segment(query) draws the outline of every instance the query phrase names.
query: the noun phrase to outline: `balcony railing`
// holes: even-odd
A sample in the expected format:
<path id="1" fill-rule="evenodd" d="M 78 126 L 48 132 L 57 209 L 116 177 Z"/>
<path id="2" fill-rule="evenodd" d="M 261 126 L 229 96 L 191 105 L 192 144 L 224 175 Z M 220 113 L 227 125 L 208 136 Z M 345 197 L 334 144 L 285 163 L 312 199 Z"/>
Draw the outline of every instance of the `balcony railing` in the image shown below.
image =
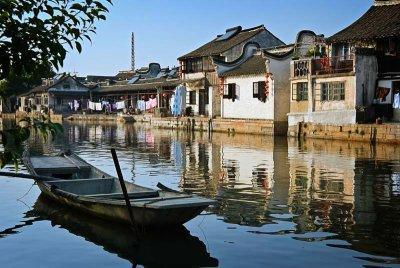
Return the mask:
<path id="1" fill-rule="evenodd" d="M 315 75 L 328 74 L 345 73 L 352 72 L 354 69 L 354 59 L 352 55 L 347 56 L 324 57 L 319 59 L 313 59 L 312 62 L 312 74 Z"/>
<path id="2" fill-rule="evenodd" d="M 299 60 L 295 60 L 294 62 L 293 77 L 306 77 L 310 72 L 310 60 L 308 59 L 303 59 Z"/>

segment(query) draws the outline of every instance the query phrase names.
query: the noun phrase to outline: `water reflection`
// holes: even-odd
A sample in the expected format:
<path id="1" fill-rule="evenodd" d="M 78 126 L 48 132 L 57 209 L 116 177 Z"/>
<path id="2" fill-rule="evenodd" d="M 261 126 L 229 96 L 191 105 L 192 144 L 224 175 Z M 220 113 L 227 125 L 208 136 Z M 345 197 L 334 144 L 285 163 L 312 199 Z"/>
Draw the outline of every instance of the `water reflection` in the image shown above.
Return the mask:
<path id="1" fill-rule="evenodd" d="M 140 241 L 136 240 L 134 233 L 130 230 L 129 226 L 116 224 L 115 223 L 111 229 L 108 222 L 81 214 L 69 209 L 63 208 L 42 196 L 40 196 L 34 205 L 34 209 L 26 213 L 25 218 L 34 218 L 24 222 L 26 226 L 35 221 L 44 220 L 49 220 L 54 227 L 68 230 L 72 234 L 82 237 L 86 240 L 103 247 L 108 252 L 117 254 L 118 256 L 131 262 L 134 268 L 138 264 L 148 267 L 214 267 L 218 266 L 218 261 L 210 256 L 204 244 L 196 237 L 192 236 L 188 230 L 183 227 L 169 230 L 168 232 L 155 230 L 142 232 Z M 14 227 L 12 232 L 15 232 L 24 225 L 22 224 Z"/>
<path id="2" fill-rule="evenodd" d="M 297 140 L 256 136 L 213 134 L 211 138 L 207 134 L 156 130 L 144 125 L 103 124 L 99 125 L 75 123 L 65 125 L 66 131 L 64 137 L 57 138 L 55 143 L 48 141 L 37 142 L 38 136 L 30 146 L 40 153 L 46 153 L 64 148 L 72 149 L 88 161 L 110 173 L 114 173 L 108 150 L 112 146 L 117 148 L 121 159 L 125 178 L 147 186 L 154 186 L 159 181 L 173 188 L 218 199 L 218 204 L 207 211 L 215 215 L 225 223 L 257 228 L 248 232 L 273 236 L 290 236 L 294 240 L 308 243 L 327 241 L 326 245 L 333 248 L 346 248 L 371 255 L 368 262 L 380 262 L 372 256 L 385 256 L 400 257 L 400 147 L 385 145 L 373 147 L 368 144 L 318 140 L 298 142 Z M 265 230 L 272 226 L 273 231 Z"/>

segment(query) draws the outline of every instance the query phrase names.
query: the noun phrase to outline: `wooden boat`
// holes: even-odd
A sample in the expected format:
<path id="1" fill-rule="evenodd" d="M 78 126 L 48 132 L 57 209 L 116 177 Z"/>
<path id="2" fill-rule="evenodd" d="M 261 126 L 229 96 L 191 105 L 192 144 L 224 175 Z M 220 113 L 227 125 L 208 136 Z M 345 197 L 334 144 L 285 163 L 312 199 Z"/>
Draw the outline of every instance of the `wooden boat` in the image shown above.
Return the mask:
<path id="1" fill-rule="evenodd" d="M 183 226 L 177 226 L 168 229 L 168 232 L 157 229 L 151 230 L 151 232 L 141 232 L 141 238 L 138 244 L 135 238 L 135 233 L 124 224 L 114 223 L 111 229 L 108 221 L 87 215 L 83 215 L 78 211 L 65 206 L 61 208 L 57 203 L 50 200 L 42 194 L 35 203 L 32 210 L 26 213 L 27 220 L 27 224 L 32 224 L 32 217 L 36 220 L 46 220 L 51 221 L 51 226 L 64 229 L 75 235 L 82 237 L 86 240 L 100 246 L 105 250 L 131 262 L 133 267 L 140 265 L 147 267 L 218 267 L 218 260 L 210 256 L 205 245 L 198 237 L 191 235 L 189 231 Z M 26 225 L 18 224 L 19 228 Z M 11 229 L 14 233 L 17 229 Z"/>
<path id="2" fill-rule="evenodd" d="M 55 156 L 33 156 L 25 155 L 23 161 L 31 175 L 58 178 L 53 180 L 37 180 L 38 185 L 43 194 L 60 203 L 101 218 L 119 222 L 130 223 L 129 211 L 126 205 L 120 184 L 118 179 L 96 168 L 74 154 L 62 154 Z M 125 181 L 135 224 L 142 226 L 163 226 L 180 225 L 194 218 L 210 205 L 214 204 L 213 200 L 174 191 L 167 188 L 156 190 L 144 187 Z"/>

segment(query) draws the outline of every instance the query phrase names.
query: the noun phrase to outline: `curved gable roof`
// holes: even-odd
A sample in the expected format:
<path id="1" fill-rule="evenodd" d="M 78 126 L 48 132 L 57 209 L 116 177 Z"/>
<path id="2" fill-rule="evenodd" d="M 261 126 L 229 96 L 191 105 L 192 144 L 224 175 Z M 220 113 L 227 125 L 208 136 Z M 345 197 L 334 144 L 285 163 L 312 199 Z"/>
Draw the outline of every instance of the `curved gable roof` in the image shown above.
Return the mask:
<path id="1" fill-rule="evenodd" d="M 256 27 L 243 30 L 239 32 L 232 37 L 228 39 L 219 41 L 217 37 L 211 41 L 193 51 L 178 58 L 180 60 L 186 58 L 191 58 L 207 56 L 218 55 L 243 42 L 249 39 L 266 29 L 265 29 L 264 24 Z"/>

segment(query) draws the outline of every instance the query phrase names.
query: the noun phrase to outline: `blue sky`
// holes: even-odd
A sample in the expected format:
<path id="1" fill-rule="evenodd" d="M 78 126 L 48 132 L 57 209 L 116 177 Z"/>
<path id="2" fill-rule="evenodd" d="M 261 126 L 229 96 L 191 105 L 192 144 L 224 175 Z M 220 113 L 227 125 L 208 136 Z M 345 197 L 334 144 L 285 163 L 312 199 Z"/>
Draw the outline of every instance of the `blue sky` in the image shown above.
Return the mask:
<path id="1" fill-rule="evenodd" d="M 92 45 L 88 41 L 84 44 L 82 54 L 72 52 L 68 54 L 62 71 L 71 72 L 76 71 L 81 76 L 90 74 L 105 75 L 114 75 L 119 70 L 126 70 L 130 68 L 130 38 L 131 32 L 135 32 L 136 42 L 136 68 L 146 66 L 151 62 L 158 62 L 163 66 L 172 66 L 177 65 L 177 58 L 182 55 L 213 39 L 216 35 L 225 32 L 225 29 L 239 25 L 248 28 L 263 24 L 274 34 L 286 43 L 292 43 L 300 30 L 307 29 L 330 36 L 348 25 L 361 16 L 372 5 L 372 0 L 205 0 L 154 0 L 150 1 L 128 0 L 114 0 L 106 21 L 97 24 L 98 32 L 92 39 Z"/>

